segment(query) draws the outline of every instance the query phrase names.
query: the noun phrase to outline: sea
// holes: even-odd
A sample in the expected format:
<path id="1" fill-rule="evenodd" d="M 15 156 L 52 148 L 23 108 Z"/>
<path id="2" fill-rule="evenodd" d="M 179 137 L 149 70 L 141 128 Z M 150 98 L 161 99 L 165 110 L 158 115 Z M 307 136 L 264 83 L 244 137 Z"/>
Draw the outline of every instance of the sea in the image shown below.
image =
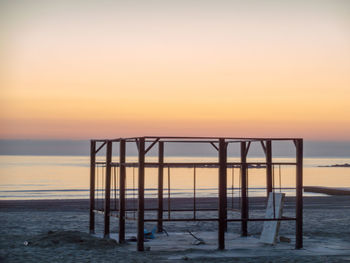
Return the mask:
<path id="1" fill-rule="evenodd" d="M 88 156 L 16 155 L 0 155 L 0 200 L 65 199 L 89 199 L 90 169 L 90 160 Z M 218 195 L 218 168 L 194 168 L 164 168 L 164 197 L 214 197 Z M 344 167 L 321 167 L 340 164 L 350 163 L 350 158 L 339 158 L 324 157 L 320 158 L 304 158 L 303 177 L 303 186 L 318 186 L 344 188 L 350 188 L 350 168 Z M 295 189 L 296 173 L 295 166 L 287 165 L 275 165 L 274 170 L 274 191 L 283 192 L 291 196 L 295 195 Z M 263 196 L 266 192 L 266 170 L 262 168 L 249 168 L 248 175 L 249 196 Z M 228 197 L 240 197 L 240 172 L 238 168 L 227 168 L 227 191 Z M 158 172 L 156 168 L 147 168 L 145 172 L 145 197 L 157 197 L 157 180 Z M 127 198 L 137 198 L 137 168 L 127 168 L 126 175 Z M 218 157 L 205 157 L 201 156 L 181 157 L 172 156 L 167 158 L 164 162 L 216 162 Z M 96 198 L 103 198 L 105 168 L 99 165 L 96 169 Z M 118 196 L 119 176 L 119 172 L 117 168 L 112 170 L 112 198 Z M 274 162 L 295 162 L 295 158 L 273 158 Z M 247 162 L 263 162 L 264 158 L 250 158 Z M 127 161 L 136 161 L 138 157 L 132 156 Z M 305 196 L 312 195 L 323 195 L 312 193 L 304 193 Z M 232 158 L 227 161 L 239 161 L 239 158 Z M 154 161 L 156 157 L 150 157 L 146 161 Z"/>

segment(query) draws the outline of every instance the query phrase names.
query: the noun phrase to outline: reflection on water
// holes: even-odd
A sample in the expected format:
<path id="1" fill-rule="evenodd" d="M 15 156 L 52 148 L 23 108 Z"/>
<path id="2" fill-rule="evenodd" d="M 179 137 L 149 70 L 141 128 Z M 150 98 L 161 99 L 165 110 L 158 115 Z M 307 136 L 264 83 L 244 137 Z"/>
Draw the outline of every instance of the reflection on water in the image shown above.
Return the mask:
<path id="1" fill-rule="evenodd" d="M 0 199 L 53 199 L 88 198 L 89 178 L 89 157 L 81 156 L 0 156 Z M 217 196 L 218 168 L 197 168 L 194 181 L 194 168 L 171 168 L 169 172 L 165 167 L 164 172 L 164 198 L 168 195 L 167 189 L 169 183 L 168 179 L 170 175 L 171 196 L 193 196 L 194 182 L 196 185 L 196 196 Z M 350 168 L 316 167 L 320 165 L 328 165 L 346 163 L 350 163 L 350 158 L 304 158 L 304 185 L 335 187 L 350 187 Z M 278 192 L 280 187 L 285 188 L 294 187 L 295 179 L 295 166 L 275 166 L 274 173 L 274 184 Z M 260 189 L 266 186 L 265 169 L 249 169 L 248 183 L 250 188 L 249 195 L 254 196 L 264 195 L 266 190 Z M 239 196 L 239 168 L 228 168 L 227 175 L 228 196 Z M 147 168 L 145 182 L 146 196 L 150 197 L 156 195 L 157 183 L 157 168 Z M 127 193 L 129 197 L 136 197 L 137 193 L 133 190 L 137 185 L 137 168 L 127 168 Z M 217 158 L 203 157 L 168 157 L 165 162 L 216 162 Z M 103 168 L 98 168 L 97 173 L 99 180 L 97 187 L 101 189 Z M 294 162 L 292 158 L 273 158 L 277 162 Z M 113 181 L 118 175 L 117 171 L 112 171 L 112 187 L 117 184 L 119 180 Z M 282 189 L 289 195 L 294 195 L 295 191 L 290 189 Z M 251 162 L 264 161 L 260 158 L 249 158 Z M 136 157 L 130 157 L 127 161 L 137 161 Z M 156 161 L 151 156 L 146 161 Z M 239 161 L 239 159 L 232 158 L 228 161 Z M 100 191 L 98 195 L 102 197 L 104 192 Z"/>

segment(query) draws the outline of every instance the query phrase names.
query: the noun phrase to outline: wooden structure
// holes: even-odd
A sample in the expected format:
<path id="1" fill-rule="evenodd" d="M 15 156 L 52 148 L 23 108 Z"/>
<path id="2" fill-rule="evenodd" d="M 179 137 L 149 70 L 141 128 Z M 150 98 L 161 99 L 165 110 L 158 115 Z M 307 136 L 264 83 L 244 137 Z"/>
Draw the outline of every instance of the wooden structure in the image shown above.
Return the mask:
<path id="1" fill-rule="evenodd" d="M 119 242 L 125 242 L 125 228 L 126 212 L 132 210 L 137 211 L 137 251 L 144 251 L 144 222 L 157 222 L 158 231 L 162 231 L 164 221 L 218 221 L 218 249 L 225 249 L 225 233 L 227 226 L 227 222 L 241 222 L 241 236 L 248 236 L 248 221 L 276 221 L 291 220 L 296 222 L 295 234 L 296 238 L 295 248 L 300 249 L 303 245 L 302 230 L 303 222 L 303 140 L 298 138 L 228 138 L 206 137 L 151 137 L 120 138 L 109 140 L 91 140 L 90 171 L 90 234 L 95 232 L 95 214 L 100 213 L 104 215 L 104 237 L 108 238 L 110 233 L 110 215 L 119 218 Z M 196 195 L 194 190 L 193 203 L 193 218 L 187 219 L 169 218 L 163 218 L 163 212 L 168 211 L 170 216 L 171 207 L 163 208 L 163 186 L 164 168 L 180 168 L 187 167 L 218 168 L 218 207 L 211 209 L 218 212 L 218 216 L 214 218 L 196 218 Z M 263 218 L 250 218 L 248 204 L 248 187 L 247 174 L 249 167 L 254 166 L 263 166 L 266 170 L 266 196 L 268 197 L 270 192 L 274 192 L 273 173 L 275 165 L 291 165 L 296 167 L 296 175 L 295 188 L 296 193 L 295 204 L 296 210 L 295 217 L 287 217 L 267 219 Z M 218 152 L 218 162 L 176 163 L 164 162 L 164 149 L 166 145 L 172 143 L 190 143 L 211 144 Z M 240 218 L 227 218 L 227 168 L 240 168 L 241 194 L 240 201 Z M 158 172 L 157 206 L 154 210 L 158 213 L 156 219 L 145 218 L 145 182 L 145 169 L 150 167 L 157 168 Z M 272 145 L 273 141 L 292 141 L 296 147 L 295 162 L 272 162 Z M 137 209 L 126 209 L 126 170 L 127 166 L 137 168 L 138 173 L 137 200 Z M 266 157 L 265 162 L 247 162 L 247 154 L 252 143 L 257 143 L 261 145 Z M 126 162 L 126 146 L 131 143 L 137 144 L 138 158 L 136 162 Z M 228 162 L 227 149 L 231 145 L 237 145 L 240 149 L 240 162 Z M 145 155 L 156 145 L 158 145 L 158 162 L 145 162 Z M 96 177 L 97 165 L 105 169 L 99 188 L 96 185 Z M 98 208 L 96 204 L 96 193 L 96 189 L 102 189 L 104 194 L 102 198 L 103 206 Z M 102 148 L 106 148 L 104 161 L 97 161 L 97 155 Z M 112 160 L 114 144 L 119 150 L 119 160 Z M 111 187 L 114 194 L 114 209 L 111 205 Z M 119 173 L 119 179 L 112 178 L 112 170 Z M 170 185 L 167 192 L 170 193 Z M 118 213 L 114 216 L 113 211 Z"/>

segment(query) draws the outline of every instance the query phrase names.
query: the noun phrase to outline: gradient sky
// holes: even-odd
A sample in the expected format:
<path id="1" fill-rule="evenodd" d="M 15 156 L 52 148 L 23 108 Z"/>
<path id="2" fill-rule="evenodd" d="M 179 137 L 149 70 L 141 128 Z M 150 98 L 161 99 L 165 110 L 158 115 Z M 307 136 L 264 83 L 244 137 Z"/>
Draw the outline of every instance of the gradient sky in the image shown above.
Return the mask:
<path id="1" fill-rule="evenodd" d="M 0 0 L 0 139 L 78 139 L 146 135 L 252 136 L 277 137 L 287 136 L 318 140 L 350 140 L 350 1 L 184 1 L 66 1 Z"/>

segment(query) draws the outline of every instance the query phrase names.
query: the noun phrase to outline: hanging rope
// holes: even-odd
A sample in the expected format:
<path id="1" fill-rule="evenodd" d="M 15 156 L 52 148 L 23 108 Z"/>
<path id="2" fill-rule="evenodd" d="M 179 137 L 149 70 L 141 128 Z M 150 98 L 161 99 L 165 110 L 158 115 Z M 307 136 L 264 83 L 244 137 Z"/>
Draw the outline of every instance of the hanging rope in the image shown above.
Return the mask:
<path id="1" fill-rule="evenodd" d="M 276 218 L 275 203 L 275 167 L 276 166 L 272 165 L 272 185 L 273 183 L 272 187 L 273 201 L 273 209 L 274 219 Z"/>
<path id="2" fill-rule="evenodd" d="M 101 197 L 101 201 L 102 209 L 104 209 L 104 204 L 105 200 L 104 196 L 103 192 L 104 194 L 105 184 L 105 171 L 103 167 L 104 166 L 101 166 L 102 172 L 102 182 Z"/>
<path id="3" fill-rule="evenodd" d="M 196 219 L 196 166 L 194 166 L 194 170 L 193 179 L 194 177 L 193 181 L 194 179 L 193 184 L 193 210 L 194 208 L 193 215 L 193 219 Z"/>
<path id="4" fill-rule="evenodd" d="M 232 167 L 232 181 L 231 188 L 232 198 L 231 205 L 232 211 L 234 208 L 234 164 Z"/>
<path id="5" fill-rule="evenodd" d="M 98 210 L 98 205 L 99 189 L 99 183 L 98 185 L 99 177 L 99 171 L 98 166 L 97 164 L 95 168 L 96 172 L 96 176 L 95 181 L 96 185 L 95 192 L 96 193 L 95 204 L 94 204 L 96 209 Z"/>
<path id="6" fill-rule="evenodd" d="M 249 194 L 248 196 L 249 192 L 249 169 L 247 166 L 246 171 L 246 196 L 248 199 Z"/>
<path id="7" fill-rule="evenodd" d="M 117 178 L 116 177 L 116 168 L 114 165 L 113 169 L 114 167 L 113 171 L 114 175 L 113 173 L 114 183 L 114 209 L 117 210 L 117 203 L 116 188 L 117 190 L 116 182 Z"/>
<path id="8" fill-rule="evenodd" d="M 170 168 L 168 165 L 168 219 L 170 219 Z"/>
<path id="9" fill-rule="evenodd" d="M 118 191 L 118 199 L 120 198 L 119 183 L 119 179 L 120 181 L 119 176 L 119 170 L 117 167 L 117 176 L 116 185 L 116 189 L 115 191 L 117 192 L 117 189 Z M 119 212 L 119 201 L 117 205 L 118 210 Z M 116 193 L 115 192 L 115 196 L 117 196 L 117 193 Z"/>
<path id="10" fill-rule="evenodd" d="M 242 176 L 239 176 L 239 201 L 240 199 L 239 204 L 239 209 L 241 209 L 242 195 Z M 240 174 L 242 174 L 242 166 L 240 166 Z"/>
<path id="11" fill-rule="evenodd" d="M 100 166 L 99 169 L 100 170 L 98 182 L 99 184 L 98 194 L 99 198 L 97 201 L 98 201 L 98 205 L 99 209 L 103 210 L 102 209 L 102 207 L 100 207 L 101 203 L 102 193 L 102 176 L 103 178 L 102 171 L 103 173 L 102 168 L 102 166 Z M 100 196 L 101 194 L 101 198 Z"/>
<path id="12" fill-rule="evenodd" d="M 114 196 L 113 196 L 114 180 L 114 167 L 111 167 L 111 172 L 110 183 L 111 181 L 110 185 L 111 183 L 110 190 L 111 198 L 110 202 L 111 204 L 110 209 L 112 212 L 113 208 L 113 204 L 114 200 L 113 202 Z"/>
<path id="13" fill-rule="evenodd" d="M 279 189 L 281 193 L 281 187 L 282 189 L 281 184 L 281 165 L 279 165 Z"/>
<path id="14" fill-rule="evenodd" d="M 101 205 L 102 191 L 102 170 L 101 165 L 98 170 L 100 170 L 98 181 L 99 185 L 98 194 L 98 205 L 99 209 L 103 209 L 99 206 Z M 101 199 L 100 197 L 101 194 Z"/>
<path id="15" fill-rule="evenodd" d="M 133 167 L 133 186 L 132 190 L 133 202 L 133 219 L 136 219 L 136 204 L 135 200 L 136 202 L 135 195 L 135 167 Z"/>

